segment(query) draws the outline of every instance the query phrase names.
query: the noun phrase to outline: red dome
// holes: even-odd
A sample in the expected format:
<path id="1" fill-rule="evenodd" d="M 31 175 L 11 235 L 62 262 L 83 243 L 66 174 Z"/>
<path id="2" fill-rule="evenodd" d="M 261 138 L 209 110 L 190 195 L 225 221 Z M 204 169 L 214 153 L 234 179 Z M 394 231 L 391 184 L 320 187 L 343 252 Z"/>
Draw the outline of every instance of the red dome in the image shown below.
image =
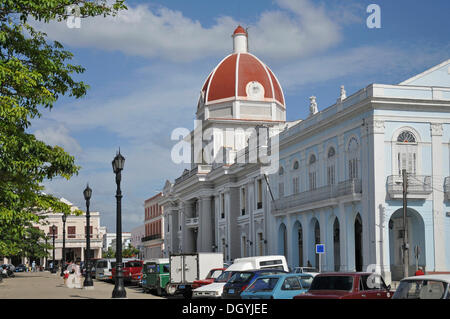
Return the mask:
<path id="1" fill-rule="evenodd" d="M 242 26 L 239 25 L 235 30 L 233 34 L 235 35 L 238 34 L 247 34 L 245 30 Z"/>
<path id="2" fill-rule="evenodd" d="M 256 100 L 249 97 L 247 93 L 249 83 L 258 82 L 258 86 L 263 88 L 264 95 L 256 98 L 257 101 L 276 102 L 285 108 L 284 96 L 280 85 L 277 79 L 271 70 L 266 65 L 253 55 L 249 53 L 235 53 L 228 56 L 218 64 L 218 65 L 208 77 L 203 86 L 202 91 L 205 98 L 205 104 L 209 104 L 218 103 L 230 100 Z"/>

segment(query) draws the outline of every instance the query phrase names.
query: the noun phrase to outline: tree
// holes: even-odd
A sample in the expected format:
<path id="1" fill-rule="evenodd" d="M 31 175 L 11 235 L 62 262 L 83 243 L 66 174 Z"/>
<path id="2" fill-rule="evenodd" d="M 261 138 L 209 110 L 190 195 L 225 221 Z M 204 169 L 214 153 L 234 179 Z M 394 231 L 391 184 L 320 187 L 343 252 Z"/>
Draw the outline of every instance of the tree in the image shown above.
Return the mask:
<path id="1" fill-rule="evenodd" d="M 47 23 L 53 20 L 60 21 L 68 19 L 67 7 L 74 4 L 80 8 L 81 18 L 112 15 L 125 8 L 124 0 L 106 1 L 108 0 L 0 0 L 0 256 L 17 255 L 26 251 L 22 243 L 33 222 L 39 222 L 40 217 L 34 212 L 48 210 L 70 214 L 70 208 L 53 196 L 43 193 L 42 181 L 60 176 L 68 179 L 79 171 L 80 167 L 75 164 L 75 158 L 67 153 L 60 146 L 49 146 L 28 132 L 31 120 L 40 117 L 42 109 L 51 109 L 59 98 L 65 95 L 75 98 L 80 98 L 86 95 L 89 86 L 80 81 L 76 81 L 73 77 L 86 71 L 82 66 L 70 64 L 73 54 L 65 49 L 61 43 L 49 41 L 46 34 L 35 29 L 27 21 L 31 19 Z"/>
<path id="2" fill-rule="evenodd" d="M 136 255 L 138 255 L 140 251 L 136 248 L 130 244 L 129 243 L 128 248 L 127 248 L 123 250 L 123 254 L 122 254 L 124 258 L 129 258 L 136 257 Z"/>
<path id="3" fill-rule="evenodd" d="M 115 251 L 111 248 L 113 247 L 109 247 L 107 251 L 102 253 L 102 257 L 105 258 L 115 258 Z"/>

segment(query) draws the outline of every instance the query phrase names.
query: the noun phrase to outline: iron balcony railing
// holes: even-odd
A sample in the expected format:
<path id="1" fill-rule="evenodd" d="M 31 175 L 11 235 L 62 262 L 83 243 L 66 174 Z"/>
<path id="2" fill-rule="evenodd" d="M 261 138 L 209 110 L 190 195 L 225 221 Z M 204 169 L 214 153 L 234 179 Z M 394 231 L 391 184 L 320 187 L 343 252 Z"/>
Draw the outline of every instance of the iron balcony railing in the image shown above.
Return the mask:
<path id="1" fill-rule="evenodd" d="M 146 236 L 141 239 L 142 243 L 143 242 L 149 241 L 157 239 L 161 239 L 161 234 L 154 234 L 152 235 Z"/>
<path id="2" fill-rule="evenodd" d="M 450 199 L 450 177 L 445 177 L 444 182 L 444 192 L 446 199 Z"/>
<path id="3" fill-rule="evenodd" d="M 407 194 L 416 195 L 429 195 L 432 191 L 432 177 L 428 175 L 419 175 L 407 174 Z M 387 179 L 387 190 L 390 195 L 403 195 L 403 175 L 390 175 Z"/>
<path id="4" fill-rule="evenodd" d="M 287 209 L 324 200 L 335 198 L 342 196 L 348 195 L 357 194 L 362 192 L 361 180 L 357 179 L 353 179 L 335 184 L 325 186 L 311 190 L 283 197 L 274 201 L 272 204 L 272 211 L 276 212 Z"/>

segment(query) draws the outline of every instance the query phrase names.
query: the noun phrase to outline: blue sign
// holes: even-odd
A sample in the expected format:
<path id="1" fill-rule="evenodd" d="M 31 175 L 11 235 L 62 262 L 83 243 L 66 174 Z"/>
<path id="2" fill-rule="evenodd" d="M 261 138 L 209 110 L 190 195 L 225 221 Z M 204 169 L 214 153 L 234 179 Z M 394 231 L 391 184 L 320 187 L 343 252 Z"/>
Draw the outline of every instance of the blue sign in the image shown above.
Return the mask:
<path id="1" fill-rule="evenodd" d="M 316 244 L 316 254 L 324 254 L 325 252 L 325 245 L 323 244 Z"/>

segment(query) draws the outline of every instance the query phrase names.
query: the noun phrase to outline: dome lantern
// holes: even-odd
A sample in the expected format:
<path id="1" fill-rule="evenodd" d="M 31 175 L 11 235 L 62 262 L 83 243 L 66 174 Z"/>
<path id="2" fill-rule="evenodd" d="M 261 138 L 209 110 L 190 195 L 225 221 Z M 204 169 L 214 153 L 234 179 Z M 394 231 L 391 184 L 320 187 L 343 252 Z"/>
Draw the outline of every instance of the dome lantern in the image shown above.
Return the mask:
<path id="1" fill-rule="evenodd" d="M 243 27 L 239 25 L 235 30 L 232 36 L 233 38 L 233 53 L 247 53 L 248 51 L 248 35 L 246 31 Z"/>

